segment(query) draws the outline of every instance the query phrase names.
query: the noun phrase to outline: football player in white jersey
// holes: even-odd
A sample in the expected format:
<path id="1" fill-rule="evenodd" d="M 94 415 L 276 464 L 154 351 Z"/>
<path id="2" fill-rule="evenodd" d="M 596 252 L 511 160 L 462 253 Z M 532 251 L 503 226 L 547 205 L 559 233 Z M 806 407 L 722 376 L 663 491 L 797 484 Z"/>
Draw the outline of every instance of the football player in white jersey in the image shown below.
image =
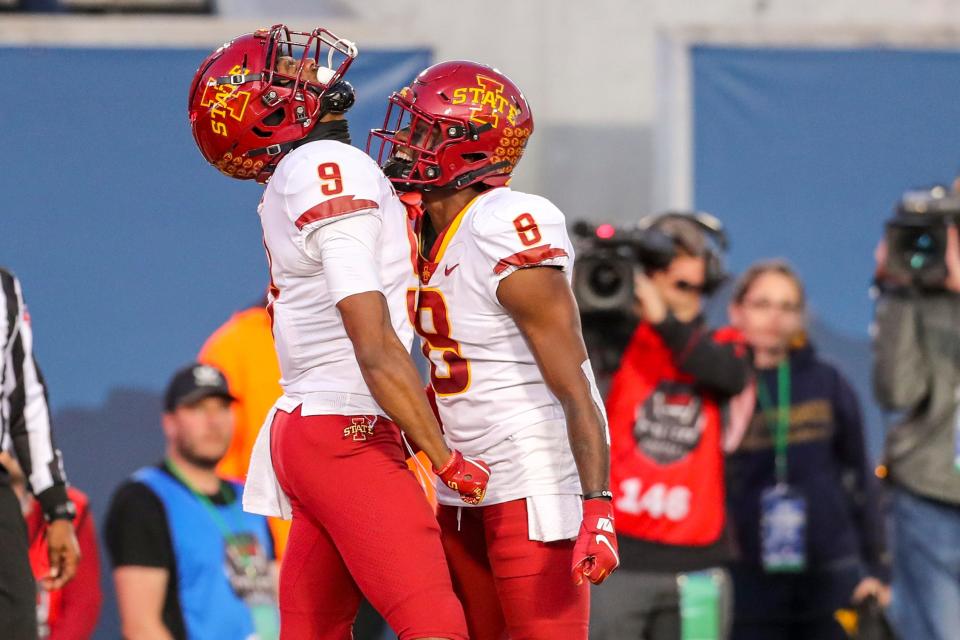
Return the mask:
<path id="1" fill-rule="evenodd" d="M 211 54 L 200 67 L 190 90 L 189 113 L 195 139 L 205 158 L 230 177 L 268 182 L 259 209 L 271 278 L 269 303 L 284 392 L 266 421 L 254 448 L 243 499 L 245 510 L 294 518 L 280 575 L 281 636 L 285 638 L 348 640 L 362 592 L 403 640 L 429 638 L 467 639 L 463 611 L 453 592 L 436 521 L 414 476 L 408 472 L 399 428 L 429 456 L 439 477 L 463 500 L 474 505 L 482 500 L 490 471 L 485 464 L 450 450 L 443 440 L 408 352 L 414 335 L 406 318 L 405 295 L 415 283 L 414 246 L 407 211 L 375 162 L 351 145 L 343 113 L 353 102 L 353 91 L 341 78 L 356 54 L 356 46 L 322 29 L 296 33 L 281 25 L 238 37 Z"/>
<path id="2" fill-rule="evenodd" d="M 589 592 L 582 578 L 599 584 L 619 563 L 608 485 L 609 450 L 605 419 L 581 334 L 578 309 L 570 286 L 573 252 L 562 213 L 545 198 L 510 190 L 509 179 L 534 128 L 529 105 L 516 85 L 495 69 L 471 62 L 453 60 L 423 70 L 412 85 L 392 95 L 384 127 L 371 133 L 367 151 L 379 142 L 378 160 L 397 188 L 422 195 L 422 214 L 417 221 L 419 286 L 410 290 L 408 306 L 431 364 L 431 380 L 445 436 L 450 446 L 485 459 L 494 471 L 483 507 L 464 508 L 454 493 L 438 487 L 439 518 L 456 591 L 464 604 L 472 640 L 550 638 L 587 639 Z"/>

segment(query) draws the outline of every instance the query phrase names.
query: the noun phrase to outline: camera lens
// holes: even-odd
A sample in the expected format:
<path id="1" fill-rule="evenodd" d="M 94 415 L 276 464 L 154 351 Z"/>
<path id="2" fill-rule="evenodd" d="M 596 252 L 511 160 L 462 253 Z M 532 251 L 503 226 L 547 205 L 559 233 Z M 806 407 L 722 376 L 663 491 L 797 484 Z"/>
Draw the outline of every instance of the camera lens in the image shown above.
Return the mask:
<path id="1" fill-rule="evenodd" d="M 582 312 L 597 312 L 618 311 L 629 307 L 632 296 L 632 283 L 633 267 L 630 261 L 614 251 L 605 251 L 585 256 L 578 260 L 574 275 L 574 292 Z"/>
<path id="2" fill-rule="evenodd" d="M 617 294 L 623 286 L 624 282 L 622 270 L 618 269 L 616 265 L 603 261 L 597 263 L 588 275 L 588 282 L 590 287 L 597 296 L 604 297 L 608 297 Z"/>
<path id="3" fill-rule="evenodd" d="M 921 270 L 937 259 L 940 254 L 935 238 L 928 231 L 920 231 L 907 238 L 906 254 L 909 256 L 908 263 L 911 269 L 916 270 Z"/>

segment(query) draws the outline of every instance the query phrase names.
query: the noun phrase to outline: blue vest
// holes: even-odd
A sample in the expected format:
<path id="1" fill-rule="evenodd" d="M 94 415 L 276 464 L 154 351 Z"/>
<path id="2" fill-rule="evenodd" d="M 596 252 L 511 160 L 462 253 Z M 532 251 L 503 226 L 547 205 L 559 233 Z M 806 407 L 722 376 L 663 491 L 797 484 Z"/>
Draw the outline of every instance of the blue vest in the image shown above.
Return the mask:
<path id="1" fill-rule="evenodd" d="M 146 485 L 160 500 L 164 506 L 176 564 L 178 597 L 188 637 L 192 640 L 245 640 L 255 633 L 250 609 L 231 587 L 225 566 L 225 541 L 223 533 L 206 506 L 180 482 L 158 467 L 142 468 L 133 475 L 133 479 Z M 248 533 L 256 536 L 268 555 L 273 547 L 265 517 L 243 512 L 241 504 L 242 486 L 233 484 L 237 497 L 230 506 L 214 505 L 221 517 L 231 528 L 233 534 Z"/>

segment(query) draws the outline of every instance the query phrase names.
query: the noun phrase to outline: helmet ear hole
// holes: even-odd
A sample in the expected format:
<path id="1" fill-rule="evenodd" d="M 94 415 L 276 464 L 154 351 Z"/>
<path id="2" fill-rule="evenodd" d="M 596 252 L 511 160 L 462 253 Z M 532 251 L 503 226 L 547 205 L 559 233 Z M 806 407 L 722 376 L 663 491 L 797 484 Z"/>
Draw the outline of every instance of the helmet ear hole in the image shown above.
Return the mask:
<path id="1" fill-rule="evenodd" d="M 480 152 L 474 152 L 470 153 L 461 154 L 461 157 L 465 162 L 470 163 L 480 162 L 484 160 L 488 157 L 488 154 Z"/>
<path id="2" fill-rule="evenodd" d="M 281 108 L 274 111 L 262 119 L 261 121 L 264 125 L 272 127 L 280 125 L 284 119 L 284 110 Z"/>

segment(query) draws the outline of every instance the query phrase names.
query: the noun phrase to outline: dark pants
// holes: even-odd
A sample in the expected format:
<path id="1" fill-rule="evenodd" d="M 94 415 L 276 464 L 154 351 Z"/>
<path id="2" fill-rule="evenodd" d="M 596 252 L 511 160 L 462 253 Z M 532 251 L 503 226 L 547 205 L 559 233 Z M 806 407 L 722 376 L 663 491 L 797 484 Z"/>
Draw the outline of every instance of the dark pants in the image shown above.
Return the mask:
<path id="1" fill-rule="evenodd" d="M 859 580 L 860 570 L 854 561 L 849 565 L 797 574 L 769 574 L 758 567 L 736 566 L 731 570 L 734 586 L 734 619 L 733 640 L 844 640 L 848 637 L 834 618 L 834 611 L 849 606 L 852 594 Z"/>
<path id="2" fill-rule="evenodd" d="M 36 615 L 36 585 L 29 561 L 27 533 L 19 502 L 8 484 L 0 482 L 0 635 L 7 640 L 33 640 L 37 639 Z"/>
<path id="3" fill-rule="evenodd" d="M 678 640 L 682 639 L 681 598 L 678 581 L 683 574 L 632 571 L 621 568 L 605 580 L 603 584 L 591 589 L 590 640 Z M 717 638 L 725 639 L 729 637 L 731 587 L 729 577 L 724 569 L 708 569 L 718 585 L 719 631 Z"/>

